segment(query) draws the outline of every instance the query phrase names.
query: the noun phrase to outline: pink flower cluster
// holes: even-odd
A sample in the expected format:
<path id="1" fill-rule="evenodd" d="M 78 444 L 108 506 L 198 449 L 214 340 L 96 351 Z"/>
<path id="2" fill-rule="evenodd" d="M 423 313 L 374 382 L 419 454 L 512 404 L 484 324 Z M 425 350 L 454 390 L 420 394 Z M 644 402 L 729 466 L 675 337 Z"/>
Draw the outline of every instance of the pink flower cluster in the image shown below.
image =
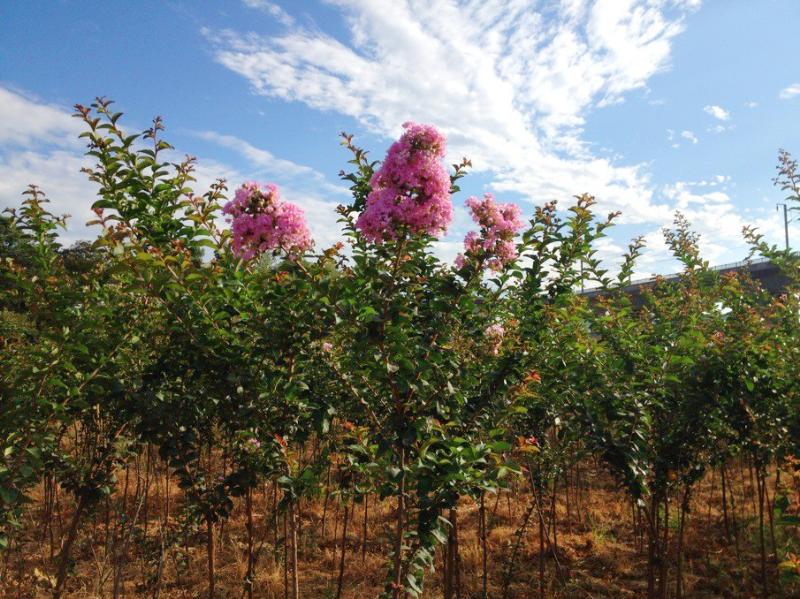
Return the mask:
<path id="1" fill-rule="evenodd" d="M 480 232 L 471 231 L 466 235 L 464 243 L 466 257 L 484 259 L 487 266 L 493 270 L 498 271 L 517 257 L 516 247 L 513 240 L 517 233 L 524 225 L 519 207 L 512 203 L 496 203 L 492 194 L 486 193 L 482 199 L 472 196 L 466 202 L 475 222 L 480 225 Z M 456 266 L 461 269 L 466 263 L 465 255 L 459 254 L 456 259 Z"/>
<path id="2" fill-rule="evenodd" d="M 491 353 L 494 355 L 498 355 L 505 335 L 505 328 L 500 324 L 492 324 L 487 327 L 484 332 L 484 335 L 489 344 Z"/>
<path id="3" fill-rule="evenodd" d="M 403 125 L 405 131 L 399 140 L 392 144 L 382 165 L 373 175 L 370 182 L 372 190 L 367 198 L 365 207 L 355 224 L 369 241 L 378 242 L 397 238 L 401 228 L 413 233 L 423 233 L 434 235 L 444 232 L 452 219 L 452 205 L 450 197 L 451 180 L 441 161 L 445 154 L 445 137 L 433 126 L 408 122 Z"/>
<path id="4" fill-rule="evenodd" d="M 282 249 L 291 255 L 310 249 L 314 245 L 305 221 L 303 210 L 295 204 L 281 200 L 277 186 L 270 184 L 263 187 L 254 182 L 246 182 L 236 190 L 235 197 L 224 206 L 223 213 L 232 217 L 233 250 L 236 255 L 247 260 L 267 251 Z"/>

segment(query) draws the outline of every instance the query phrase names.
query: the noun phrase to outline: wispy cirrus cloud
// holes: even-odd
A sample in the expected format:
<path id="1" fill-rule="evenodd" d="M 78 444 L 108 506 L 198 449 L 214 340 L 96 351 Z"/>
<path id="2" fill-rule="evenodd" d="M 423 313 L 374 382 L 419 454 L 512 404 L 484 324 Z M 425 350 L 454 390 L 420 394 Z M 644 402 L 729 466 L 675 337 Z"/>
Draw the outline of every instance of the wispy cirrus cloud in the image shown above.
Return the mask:
<path id="1" fill-rule="evenodd" d="M 278 4 L 269 0 L 243 0 L 243 3 L 250 8 L 259 10 L 268 14 L 283 25 L 291 25 L 294 23 L 294 19 Z"/>
<path id="2" fill-rule="evenodd" d="M 235 136 L 223 134 L 215 131 L 200 131 L 194 133 L 197 137 L 234 151 L 248 162 L 254 174 L 274 178 L 278 180 L 291 181 L 298 183 L 306 182 L 310 186 L 317 190 L 340 195 L 348 195 L 349 191 L 346 187 L 332 183 L 320 172 L 306 165 L 299 164 L 276 156 L 271 152 L 265 149 L 257 147 L 245 140 Z"/>
<path id="3" fill-rule="evenodd" d="M 589 112 L 624 100 L 627 93 L 646 87 L 649 78 L 668 67 L 672 40 L 682 31 L 685 12 L 697 8 L 698 2 L 663 0 L 572 0 L 539 6 L 516 0 L 488 3 L 477 0 L 412 0 L 378 4 L 364 0 L 335 0 L 347 25 L 350 39 L 343 40 L 319 30 L 292 26 L 282 35 L 266 37 L 247 31 L 205 30 L 218 62 L 245 78 L 257 93 L 351 116 L 376 133 L 392 137 L 406 119 L 436 123 L 448 135 L 451 157 L 470 156 L 476 169 L 491 173 L 495 190 L 518 193 L 536 202 L 590 190 L 601 198 L 603 208 L 623 210 L 629 223 L 668 219 L 669 206 L 655 202 L 646 169 L 642 164 L 624 164 L 594 155 L 582 132 Z"/>

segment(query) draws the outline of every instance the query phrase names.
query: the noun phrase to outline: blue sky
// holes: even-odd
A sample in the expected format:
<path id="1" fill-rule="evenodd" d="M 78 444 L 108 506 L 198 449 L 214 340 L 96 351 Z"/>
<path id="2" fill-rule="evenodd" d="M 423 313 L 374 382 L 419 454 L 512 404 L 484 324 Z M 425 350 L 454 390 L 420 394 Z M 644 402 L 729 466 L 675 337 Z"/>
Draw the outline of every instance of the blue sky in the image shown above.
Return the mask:
<path id="1" fill-rule="evenodd" d="M 246 0 L 4 2 L 0 5 L 0 207 L 14 206 L 29 181 L 44 187 L 57 211 L 74 215 L 67 240 L 91 236 L 83 226 L 95 191 L 78 170 L 84 162 L 77 121 L 68 117 L 73 103 L 88 103 L 98 94 L 115 99 L 129 129 L 142 129 L 157 113 L 167 121 L 167 136 L 180 153 L 191 153 L 200 159 L 198 188 L 222 175 L 232 186 L 249 179 L 278 182 L 287 198 L 304 206 L 319 246 L 334 242 L 338 236 L 334 207 L 347 199 L 337 175 L 347 157 L 338 144 L 338 132 L 348 130 L 379 159 L 406 119 L 436 124 L 449 136 L 448 162 L 470 155 L 475 166 L 457 200 L 456 220 L 438 249 L 447 259 L 455 255 L 471 222 L 461 205 L 468 195 L 492 191 L 500 198 L 519 202 L 525 211 L 554 198 L 564 206 L 574 193 L 595 193 L 601 211 L 622 210 L 621 224 L 600 248 L 611 263 L 633 236 L 645 235 L 649 247 L 638 274 L 669 271 L 675 264 L 665 255 L 660 230 L 680 208 L 702 235 L 704 255 L 714 264 L 745 257 L 740 230 L 747 222 L 758 226 L 774 243 L 782 243 L 783 222 L 775 207 L 782 194 L 771 185 L 778 147 L 800 152 L 800 41 L 796 35 L 800 4 L 797 0 L 565 0 L 561 1 L 337 0 L 329 2 Z M 792 224 L 795 245 L 800 245 L 800 225 Z"/>

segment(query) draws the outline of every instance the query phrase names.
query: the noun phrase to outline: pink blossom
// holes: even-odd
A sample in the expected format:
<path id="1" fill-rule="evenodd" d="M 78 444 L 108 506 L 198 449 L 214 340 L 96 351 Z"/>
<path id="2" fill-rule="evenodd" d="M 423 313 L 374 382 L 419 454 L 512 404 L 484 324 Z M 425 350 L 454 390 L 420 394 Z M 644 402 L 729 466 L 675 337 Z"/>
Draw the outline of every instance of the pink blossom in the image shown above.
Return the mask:
<path id="1" fill-rule="evenodd" d="M 486 265 L 493 270 L 498 271 L 518 257 L 514 239 L 517 233 L 524 225 L 519 207 L 512 203 L 496 203 L 492 194 L 486 193 L 482 199 L 472 196 L 466 202 L 474 220 L 480 227 L 480 231 L 471 231 L 466 236 L 464 242 L 466 256 L 456 260 L 456 265 L 460 270 L 466 262 L 466 258 L 484 260 Z"/>
<path id="2" fill-rule="evenodd" d="M 490 350 L 493 355 L 498 355 L 505 333 L 504 327 L 500 324 L 496 323 L 488 326 L 484 331 L 484 335 L 490 346 Z"/>
<path id="3" fill-rule="evenodd" d="M 232 217 L 233 250 L 236 255 L 247 260 L 267 251 L 283 250 L 290 254 L 301 253 L 309 249 L 314 245 L 305 221 L 303 210 L 295 204 L 281 200 L 277 186 L 269 184 L 263 188 L 254 182 L 246 182 L 236 190 L 234 199 L 224 206 L 223 213 Z"/>
<path id="4" fill-rule="evenodd" d="M 327 353 L 331 352 L 333 348 L 333 345 L 329 342 L 324 342 L 322 345 L 322 350 Z"/>
<path id="5" fill-rule="evenodd" d="M 444 232 L 452 219 L 452 204 L 450 198 L 451 181 L 441 161 L 445 154 L 445 137 L 432 126 L 408 122 L 403 125 L 405 131 L 399 140 L 392 144 L 382 165 L 373 175 L 370 182 L 372 190 L 367 198 L 365 207 L 355 224 L 368 240 L 378 243 L 390 239 L 396 239 L 403 229 L 415 234 L 437 235 Z"/>

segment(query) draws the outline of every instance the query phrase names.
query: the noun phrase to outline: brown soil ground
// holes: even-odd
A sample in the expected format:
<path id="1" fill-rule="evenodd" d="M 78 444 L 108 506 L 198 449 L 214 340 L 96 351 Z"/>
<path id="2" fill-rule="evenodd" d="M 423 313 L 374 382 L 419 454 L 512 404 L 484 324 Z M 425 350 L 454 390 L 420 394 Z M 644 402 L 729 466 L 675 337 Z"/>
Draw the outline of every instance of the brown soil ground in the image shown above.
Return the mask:
<path id="1" fill-rule="evenodd" d="M 545 572 L 544 587 L 546 597 L 644 597 L 647 590 L 647 545 L 634 526 L 631 504 L 599 467 L 584 464 L 581 485 L 571 484 L 565 494 L 563 480 L 557 494 L 555 539 L 540 552 L 538 512 L 534 511 L 526 529 L 520 530 L 532 496 L 522 487 L 486 497 L 488 556 L 487 597 L 540 597 L 540 559 Z M 153 476 L 148 498 L 146 535 L 141 468 L 137 501 L 136 468 L 128 471 L 128 498 L 122 492 L 85 518 L 73 552 L 74 562 L 65 597 L 113 597 L 116 576 L 118 597 L 194 598 L 208 596 L 206 535 L 204 527 L 188 529 L 182 526 L 180 490 L 170 484 L 168 516 L 165 475 Z M 731 541 L 726 538 L 719 475 L 710 475 L 697 486 L 685 525 L 683 580 L 685 597 L 763 597 L 756 498 L 746 466 L 735 464 L 730 469 L 734 486 L 734 505 L 727 504 Z M 5 597 L 51 597 L 58 549 L 65 535 L 74 505 L 62 491 L 49 518 L 41 500 L 30 504 L 23 527 L 4 554 L 0 554 L 0 596 Z M 300 597 L 335 597 L 341 546 L 343 509 L 333 496 L 326 507 L 323 498 L 301 502 L 298 546 Z M 363 535 L 364 504 L 355 504 L 346 535 L 346 555 L 342 597 L 365 599 L 377 596 L 383 588 L 393 513 L 391 504 L 370 498 L 366 542 Z M 270 485 L 253 496 L 254 546 L 260 547 L 255 572 L 254 597 L 284 598 L 283 515 L 275 517 L 273 489 Z M 215 528 L 216 597 L 244 597 L 243 582 L 247 569 L 247 537 L 244 501 L 238 501 L 231 519 Z M 482 597 L 481 554 L 478 532 L 478 504 L 465 498 L 459 506 L 461 598 Z M 780 586 L 768 526 L 766 537 L 769 596 L 792 596 L 797 590 Z M 427 575 L 424 597 L 443 597 L 442 562 L 444 551 L 438 551 L 435 571 Z M 675 596 L 675 546 L 673 542 L 667 595 Z M 676 538 L 679 511 L 669 520 L 670 534 Z M 505 595 L 502 584 L 513 561 L 513 574 Z M 516 559 L 511 559 L 516 539 L 520 538 Z M 778 530 L 778 547 L 785 531 Z"/>

